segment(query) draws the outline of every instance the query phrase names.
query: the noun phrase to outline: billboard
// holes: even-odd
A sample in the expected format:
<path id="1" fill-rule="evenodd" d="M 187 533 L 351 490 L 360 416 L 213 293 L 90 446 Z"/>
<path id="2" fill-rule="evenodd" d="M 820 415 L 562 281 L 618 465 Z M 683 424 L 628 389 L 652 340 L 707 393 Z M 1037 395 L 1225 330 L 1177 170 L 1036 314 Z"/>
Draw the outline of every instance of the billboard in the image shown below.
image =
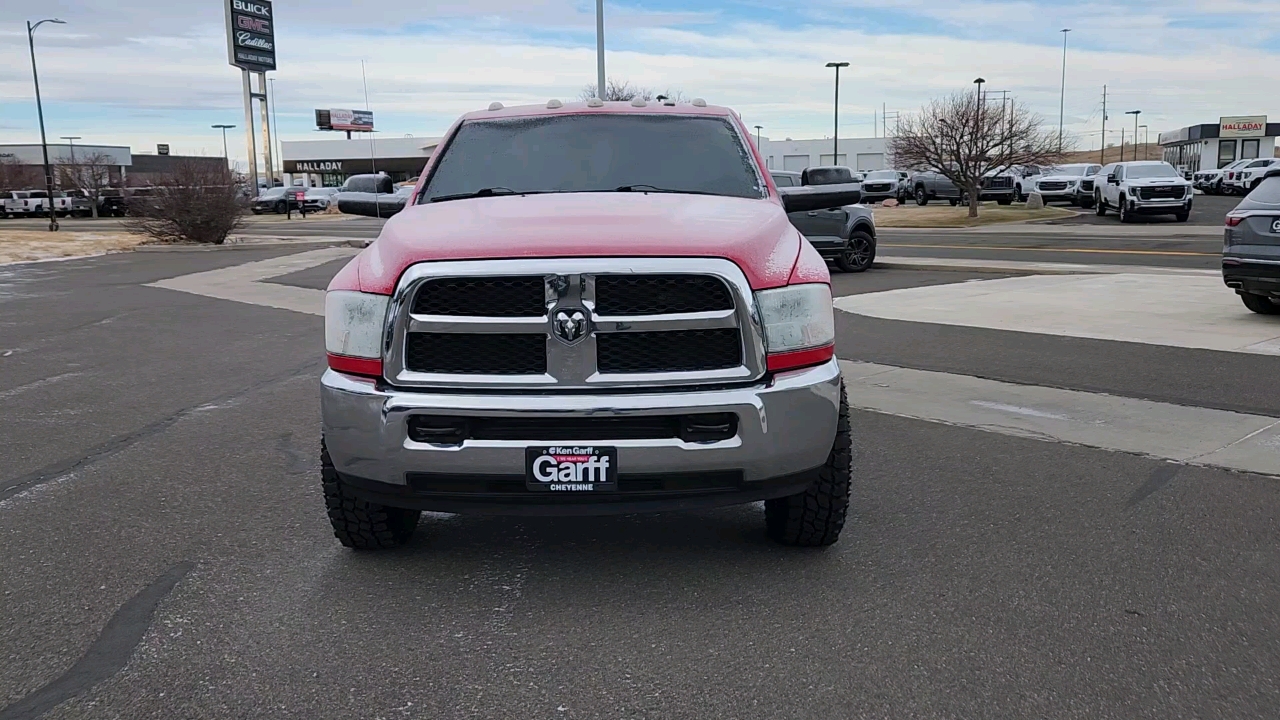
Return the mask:
<path id="1" fill-rule="evenodd" d="M 1245 138 L 1264 137 L 1266 133 L 1267 115 L 1259 116 L 1233 116 L 1220 118 L 1219 138 Z"/>
<path id="2" fill-rule="evenodd" d="M 364 110 L 338 109 L 317 109 L 315 112 L 317 128 L 323 130 L 372 132 L 374 128 L 373 112 Z"/>
<path id="3" fill-rule="evenodd" d="M 271 0 L 225 0 L 229 64 L 253 72 L 264 72 L 276 69 L 276 50 L 274 34 L 274 18 Z"/>

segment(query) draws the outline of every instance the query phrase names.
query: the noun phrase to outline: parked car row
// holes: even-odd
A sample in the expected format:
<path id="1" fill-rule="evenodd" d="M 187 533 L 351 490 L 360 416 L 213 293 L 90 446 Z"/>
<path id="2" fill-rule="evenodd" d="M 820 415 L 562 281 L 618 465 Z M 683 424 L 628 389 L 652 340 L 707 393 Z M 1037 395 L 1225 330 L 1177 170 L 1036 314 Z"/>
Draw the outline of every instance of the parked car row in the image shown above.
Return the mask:
<path id="1" fill-rule="evenodd" d="M 1219 169 L 1203 170 L 1192 175 L 1193 186 L 1207 194 L 1246 195 L 1260 184 L 1268 171 L 1280 167 L 1280 158 L 1262 158 L 1238 160 Z"/>
<path id="2" fill-rule="evenodd" d="M 957 187 L 954 182 L 937 170 L 928 170 L 912 174 L 908 181 L 912 196 L 917 204 L 923 206 L 932 200 L 947 200 L 952 206 L 969 204 L 969 191 Z M 993 173 L 981 179 L 979 194 L 979 201 L 995 200 L 1000 205 L 1010 205 L 1017 196 L 1017 178 L 1011 173 Z"/>

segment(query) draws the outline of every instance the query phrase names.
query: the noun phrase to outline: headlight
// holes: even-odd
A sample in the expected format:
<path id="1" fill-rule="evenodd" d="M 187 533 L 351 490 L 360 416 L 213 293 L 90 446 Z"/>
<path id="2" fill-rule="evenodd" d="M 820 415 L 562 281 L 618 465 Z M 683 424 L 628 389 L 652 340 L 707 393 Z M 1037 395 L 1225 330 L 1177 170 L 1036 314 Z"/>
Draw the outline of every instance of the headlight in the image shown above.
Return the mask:
<path id="1" fill-rule="evenodd" d="M 757 292 L 756 297 L 764 330 L 769 369 L 775 371 L 822 363 L 832 358 L 835 333 L 833 308 L 830 287 L 825 284 L 814 283 L 791 286 Z"/>
<path id="2" fill-rule="evenodd" d="M 349 291 L 329 291 L 325 299 L 325 332 L 326 350 L 330 357 L 330 366 L 337 370 L 377 375 L 381 373 L 382 341 L 389 301 L 389 296 Z M 335 365 L 334 355 L 349 358 L 358 358 L 368 361 L 376 361 L 376 368 L 368 362 L 355 364 L 338 362 L 341 367 Z"/>

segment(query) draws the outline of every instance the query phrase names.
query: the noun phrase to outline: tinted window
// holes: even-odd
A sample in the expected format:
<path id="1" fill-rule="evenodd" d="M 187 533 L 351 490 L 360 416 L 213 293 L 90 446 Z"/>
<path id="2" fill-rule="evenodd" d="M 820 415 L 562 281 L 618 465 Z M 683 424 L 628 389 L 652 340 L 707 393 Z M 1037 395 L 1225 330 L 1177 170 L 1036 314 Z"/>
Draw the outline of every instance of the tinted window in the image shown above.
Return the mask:
<path id="1" fill-rule="evenodd" d="M 898 178 L 898 174 L 894 171 L 885 171 L 873 171 L 866 175 L 866 180 L 895 180 Z"/>
<path id="2" fill-rule="evenodd" d="M 1247 195 L 1249 200 L 1261 203 L 1280 205 L 1280 176 L 1273 176 L 1266 179 Z"/>
<path id="3" fill-rule="evenodd" d="M 791 187 L 795 186 L 794 180 L 791 176 L 775 175 L 771 177 L 777 187 Z"/>
<path id="4" fill-rule="evenodd" d="M 1261 160 L 1257 161 L 1251 162 L 1245 166 L 1246 169 L 1250 168 L 1263 167 L 1268 165 L 1271 163 L 1267 160 Z"/>
<path id="5" fill-rule="evenodd" d="M 1128 179 L 1155 178 L 1180 178 L 1181 176 L 1173 167 L 1166 164 L 1158 164 L 1154 165 L 1142 165 L 1128 166 L 1125 175 Z"/>
<path id="6" fill-rule="evenodd" d="M 1049 170 L 1049 174 L 1053 174 L 1069 176 L 1081 176 L 1087 173 L 1090 168 L 1096 166 L 1091 166 L 1084 164 L 1071 164 L 1056 167 Z"/>
<path id="7" fill-rule="evenodd" d="M 664 190 L 757 198 L 762 196 L 761 183 L 748 152 L 728 120 L 702 117 L 598 114 L 471 121 L 463 124 L 444 151 L 419 201 L 428 202 L 435 197 L 472 193 L 488 188 L 502 188 L 517 192 L 601 192 L 629 186 L 649 186 Z"/>

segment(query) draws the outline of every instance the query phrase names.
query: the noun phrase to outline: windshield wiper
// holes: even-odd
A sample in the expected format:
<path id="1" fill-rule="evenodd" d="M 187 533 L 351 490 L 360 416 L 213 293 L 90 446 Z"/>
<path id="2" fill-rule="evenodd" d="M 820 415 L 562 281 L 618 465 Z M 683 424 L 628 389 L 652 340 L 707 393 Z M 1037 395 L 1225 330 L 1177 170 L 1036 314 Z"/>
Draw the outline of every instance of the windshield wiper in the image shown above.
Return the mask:
<path id="1" fill-rule="evenodd" d="M 614 189 L 614 192 L 643 192 L 685 194 L 708 195 L 717 195 L 717 193 L 695 190 L 684 190 L 663 188 L 647 184 L 635 184 L 620 186 Z"/>
<path id="2" fill-rule="evenodd" d="M 538 194 L 538 191 L 516 191 L 506 187 L 499 186 L 483 188 L 472 192 L 435 196 L 429 198 L 428 201 L 433 203 L 453 200 L 485 197 Z"/>

